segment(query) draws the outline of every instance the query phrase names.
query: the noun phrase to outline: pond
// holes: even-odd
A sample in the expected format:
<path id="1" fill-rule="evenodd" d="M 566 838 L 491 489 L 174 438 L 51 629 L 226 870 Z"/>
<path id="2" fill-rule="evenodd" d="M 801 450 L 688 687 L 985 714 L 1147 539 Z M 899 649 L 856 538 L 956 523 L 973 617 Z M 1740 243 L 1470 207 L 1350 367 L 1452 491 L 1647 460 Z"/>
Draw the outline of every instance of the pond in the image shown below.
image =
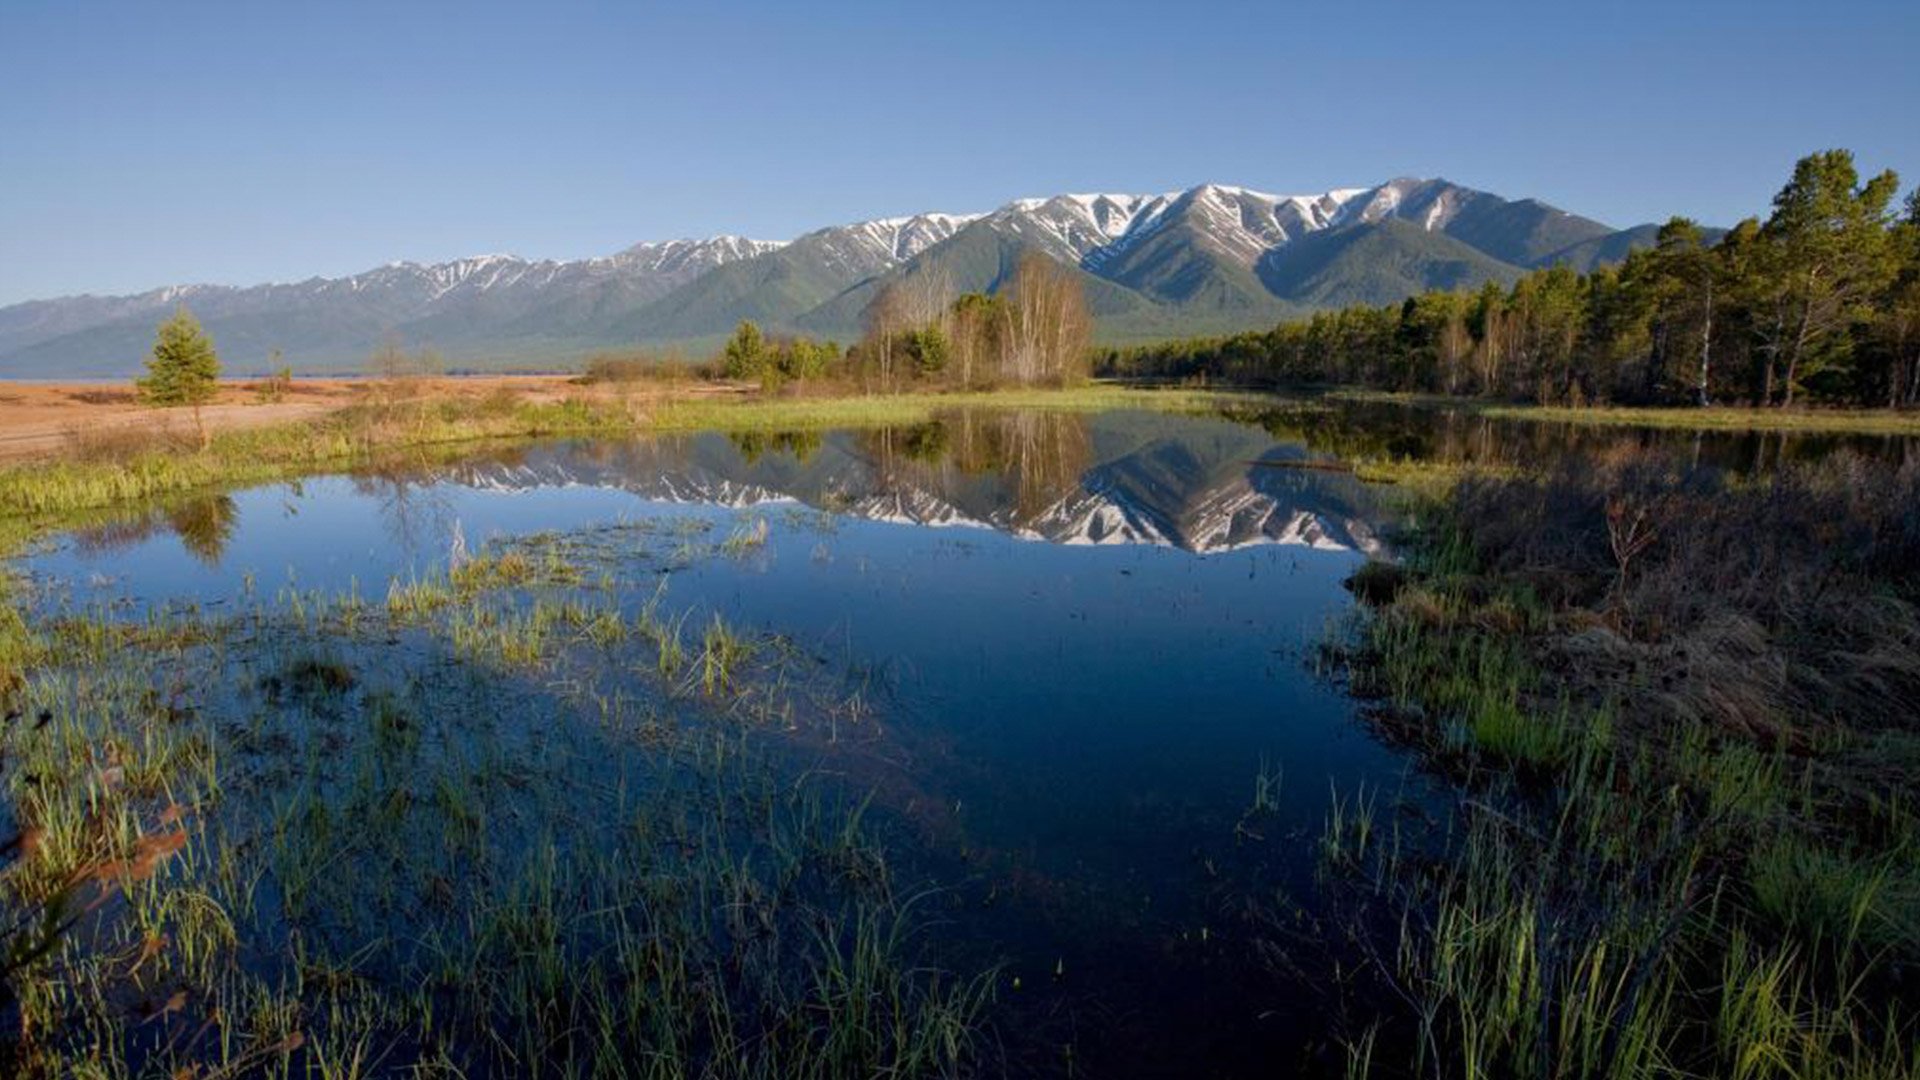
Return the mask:
<path id="1" fill-rule="evenodd" d="M 1417 831 L 1445 817 L 1448 794 L 1404 753 L 1376 739 L 1318 650 L 1352 612 L 1343 581 L 1369 557 L 1391 557 L 1392 500 L 1344 467 L 1349 456 L 1437 457 L 1486 465 L 1596 454 L 1619 442 L 1664 441 L 1740 472 L 1836 448 L 1907 455 L 1908 443 L 1678 435 L 1509 424 L 1390 406 L 1278 405 L 1205 414 L 954 411 L 925 424 L 870 430 L 543 443 L 192 498 L 60 537 L 22 561 L 37 619 L 73 641 L 74 675 L 42 696 L 77 713 L 116 689 L 87 683 L 80 655 L 94 648 L 160 694 L 219 748 L 221 779 L 202 784 L 197 870 L 264 1002 L 317 962 L 427 1004 L 445 997 L 422 972 L 490 956 L 469 909 L 519 903 L 528 865 L 592 854 L 611 881 L 653 862 L 668 817 L 680 848 L 731 853 L 713 881 L 804 891 L 806 875 L 749 872 L 769 834 L 716 802 L 689 800 L 633 837 L 602 832 L 638 795 L 707 790 L 713 758 L 735 753 L 776 792 L 819 782 L 827 794 L 797 814 L 858 817 L 888 861 L 885 910 L 913 913 L 906 971 L 978 979 L 976 1067 L 1015 1075 L 1246 1076 L 1342 1068 L 1335 1036 L 1368 1008 L 1362 960 L 1327 935 L 1316 883 L 1331 805 L 1366 806 L 1384 832 Z M 429 1038 L 419 1022 L 345 1021 L 390 1073 L 435 1054 L 470 1075 L 507 1075 L 528 1058 L 473 1051 L 471 1029 Z M 168 1063 L 208 1052 L 187 1034 L 205 1021 L 190 1003 L 156 1024 L 125 1027 L 128 1056 Z M 559 912 L 586 910 L 614 884 L 563 870 L 544 874 Z M 661 729 L 728 732 L 658 769 Z M 715 932 L 702 919 L 748 904 L 737 897 L 694 901 L 688 934 Z M 463 789 L 488 809 L 484 840 L 461 836 Z M 205 999 L 224 977 L 182 966 L 175 979 Z M 310 1015 L 301 1036 L 319 1046 L 344 1037 Z M 766 921 L 783 957 L 805 935 Z M 222 865 L 257 862 L 247 890 Z M 588 956 L 618 937 L 594 933 L 577 945 Z M 130 947 L 139 937 L 96 927 L 101 940 Z M 332 852 L 318 874 L 297 865 L 317 851 Z M 101 733 L 62 715 L 82 742 Z M 710 1032 L 687 1056 L 716 1055 Z M 796 908 L 843 911 L 808 896 Z M 487 1015 L 524 1015 L 496 1000 Z"/>

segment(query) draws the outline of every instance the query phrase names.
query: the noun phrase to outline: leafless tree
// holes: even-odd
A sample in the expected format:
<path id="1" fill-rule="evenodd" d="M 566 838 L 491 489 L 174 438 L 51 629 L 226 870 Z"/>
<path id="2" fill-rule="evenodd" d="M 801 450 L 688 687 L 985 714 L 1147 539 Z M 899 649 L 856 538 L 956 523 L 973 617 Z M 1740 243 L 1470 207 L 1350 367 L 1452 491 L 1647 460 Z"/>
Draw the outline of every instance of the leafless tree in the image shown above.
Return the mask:
<path id="1" fill-rule="evenodd" d="M 1072 270 L 1037 251 L 1022 254 L 1014 277 L 1007 287 L 1007 302 L 1003 318 L 1002 375 L 1015 382 L 1062 381 L 1083 373 L 1092 326 L 1081 284 Z"/>

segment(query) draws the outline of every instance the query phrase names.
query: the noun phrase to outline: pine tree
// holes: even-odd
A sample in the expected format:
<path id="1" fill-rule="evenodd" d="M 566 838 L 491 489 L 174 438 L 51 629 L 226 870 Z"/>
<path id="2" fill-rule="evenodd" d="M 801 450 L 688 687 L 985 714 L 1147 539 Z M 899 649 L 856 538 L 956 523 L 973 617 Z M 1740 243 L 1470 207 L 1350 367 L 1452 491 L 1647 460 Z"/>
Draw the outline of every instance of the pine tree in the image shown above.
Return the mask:
<path id="1" fill-rule="evenodd" d="M 1851 342 L 1843 331 L 1868 313 L 1863 306 L 1892 280 L 1896 269 L 1889 231 L 1889 208 L 1898 186 L 1897 176 L 1889 170 L 1860 185 L 1851 152 L 1834 149 L 1802 158 L 1789 182 L 1774 199 L 1774 212 L 1760 231 L 1770 250 L 1777 318 L 1769 345 L 1772 355 L 1784 364 L 1781 406 L 1791 406 L 1804 382 L 1825 367 L 1844 362 Z"/>
<path id="2" fill-rule="evenodd" d="M 743 320 L 724 347 L 724 373 L 730 379 L 758 379 L 765 373 L 767 358 L 767 351 L 764 338 L 758 326 L 751 321 Z"/>
<path id="3" fill-rule="evenodd" d="M 1711 405 L 1712 359 L 1716 316 L 1724 303 L 1722 255 L 1705 245 L 1701 228 L 1687 217 L 1674 217 L 1659 229 L 1656 246 L 1644 261 L 1646 272 L 1640 283 L 1648 295 L 1652 333 L 1648 385 L 1650 398 L 1668 384 L 1686 385 L 1694 405 Z"/>
<path id="4" fill-rule="evenodd" d="M 158 328 L 151 358 L 147 361 L 148 375 L 135 383 L 141 397 L 147 404 L 163 407 L 191 407 L 203 448 L 211 441 L 200 408 L 217 393 L 220 366 L 212 341 L 189 310 L 183 305 Z"/>
<path id="5" fill-rule="evenodd" d="M 1876 303 L 1873 331 L 1884 360 L 1885 401 L 1890 408 L 1920 406 L 1920 189 L 1916 189 L 1907 200 L 1905 218 L 1892 229 L 1891 243 L 1898 263 L 1898 271 L 1883 297 Z"/>

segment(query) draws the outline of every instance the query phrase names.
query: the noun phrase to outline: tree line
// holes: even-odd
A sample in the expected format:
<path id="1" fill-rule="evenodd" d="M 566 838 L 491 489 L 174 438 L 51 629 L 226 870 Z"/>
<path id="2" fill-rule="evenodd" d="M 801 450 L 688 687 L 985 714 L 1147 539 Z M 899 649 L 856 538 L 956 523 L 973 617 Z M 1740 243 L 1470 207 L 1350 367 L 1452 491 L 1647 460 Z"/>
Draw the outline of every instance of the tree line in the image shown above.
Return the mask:
<path id="1" fill-rule="evenodd" d="M 1010 278 L 997 292 L 956 293 L 947 277 L 934 271 L 908 275 L 882 284 L 864 311 L 862 338 L 849 348 L 801 337 L 770 337 L 753 321 L 742 321 L 722 350 L 718 371 L 727 378 L 759 381 L 767 387 L 832 380 L 884 392 L 920 388 L 981 388 L 1011 384 L 1068 383 L 1088 375 L 1092 321 L 1077 272 L 1036 251 L 1022 253 Z"/>
<path id="2" fill-rule="evenodd" d="M 1633 250 L 1622 263 L 1582 274 L 1562 265 L 1530 272 L 1509 287 L 1490 282 L 1476 290 L 1427 292 L 1395 305 L 1350 307 L 1280 324 L 1271 330 L 1105 351 L 1096 360 L 1100 374 L 1139 377 L 1208 377 L 1240 382 L 1337 382 L 1392 390 L 1501 397 L 1548 403 L 1740 404 L 1785 407 L 1806 403 L 1910 408 L 1920 406 L 1920 190 L 1895 211 L 1899 180 L 1891 170 L 1862 181 L 1849 151 L 1831 150 L 1801 159 L 1764 220 L 1749 218 L 1717 237 L 1685 217 L 1662 225 L 1653 247 Z"/>

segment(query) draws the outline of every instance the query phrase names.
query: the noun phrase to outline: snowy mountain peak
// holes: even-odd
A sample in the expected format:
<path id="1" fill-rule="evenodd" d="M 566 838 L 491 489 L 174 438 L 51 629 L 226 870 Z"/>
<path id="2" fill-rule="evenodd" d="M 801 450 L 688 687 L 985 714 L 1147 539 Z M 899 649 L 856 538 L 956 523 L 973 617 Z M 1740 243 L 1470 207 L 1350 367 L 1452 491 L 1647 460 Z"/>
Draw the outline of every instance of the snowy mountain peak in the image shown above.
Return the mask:
<path id="1" fill-rule="evenodd" d="M 1284 312 L 1387 299 L 1436 284 L 1458 285 L 1463 268 L 1473 282 L 1509 279 L 1614 230 L 1530 200 L 1513 201 L 1439 180 L 1401 177 L 1376 185 L 1288 195 L 1217 182 L 1161 193 L 1078 192 L 1012 200 L 985 214 L 928 212 L 858 221 L 775 242 L 728 234 L 642 243 L 597 258 L 529 259 L 499 252 L 428 263 L 400 261 L 349 275 L 251 286 L 172 285 L 132 295 L 69 297 L 0 307 L 0 374 L 119 375 L 135 370 L 151 347 L 154 321 L 186 301 L 242 372 L 279 349 L 301 370 L 355 370 L 377 343 L 393 336 L 479 362 L 572 359 L 604 346 L 709 341 L 748 316 L 777 331 L 835 337 L 858 332 L 864 307 L 886 275 L 927 270 L 962 291 L 998 288 L 1012 252 L 1032 249 L 1103 279 L 1101 320 L 1126 332 L 1178 333 L 1187 314 L 1215 329 L 1227 318 L 1253 326 Z M 1281 249 L 1317 232 L 1390 222 L 1445 235 L 1454 244 L 1415 245 L 1401 238 L 1342 252 L 1340 272 L 1321 278 L 1288 271 Z M 1402 260 L 1391 267 L 1360 265 L 1380 258 Z"/>
<path id="2" fill-rule="evenodd" d="M 872 220 L 846 227 L 846 231 L 855 242 L 865 245 L 872 256 L 890 264 L 903 263 L 977 219 L 981 215 L 927 212 L 908 216 Z"/>
<path id="3" fill-rule="evenodd" d="M 690 277 L 729 262 L 753 258 L 784 247 L 784 242 L 758 240 L 727 234 L 703 239 L 682 239 L 660 242 L 643 242 L 628 248 L 611 258 L 623 268 L 644 273 L 673 275 Z"/>
<path id="4" fill-rule="evenodd" d="M 1175 224 L 1187 225 L 1197 240 L 1220 255 L 1250 267 L 1261 255 L 1304 234 L 1341 224 L 1350 216 L 1349 208 L 1377 188 L 1344 188 L 1308 195 L 1278 195 L 1236 185 L 1205 183 L 1185 190 L 1154 195 L 1076 194 L 1014 200 L 991 216 L 1025 239 L 1097 272 L 1163 229 Z"/>

